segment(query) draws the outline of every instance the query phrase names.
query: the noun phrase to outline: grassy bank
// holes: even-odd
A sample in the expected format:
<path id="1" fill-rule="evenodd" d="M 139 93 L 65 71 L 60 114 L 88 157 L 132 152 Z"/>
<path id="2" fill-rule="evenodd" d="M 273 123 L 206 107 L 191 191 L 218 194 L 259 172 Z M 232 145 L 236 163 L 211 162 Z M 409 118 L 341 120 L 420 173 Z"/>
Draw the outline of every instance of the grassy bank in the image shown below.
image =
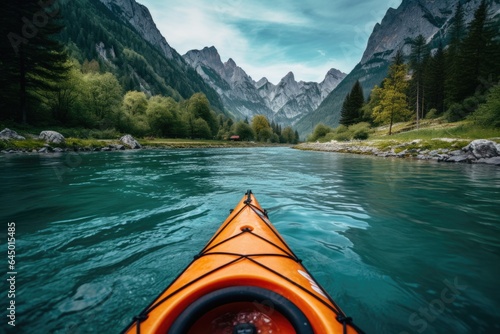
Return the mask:
<path id="1" fill-rule="evenodd" d="M 393 127 L 393 134 L 388 136 L 388 126 L 375 128 L 373 133 L 370 135 L 370 139 L 377 139 L 381 140 L 386 139 L 404 141 L 411 141 L 416 139 L 429 140 L 436 138 L 450 138 L 460 140 L 489 139 L 491 140 L 500 139 L 500 129 L 481 127 L 467 121 L 452 123 L 447 123 L 439 120 L 425 120 L 421 122 L 418 129 L 416 129 L 416 124 L 413 122 L 395 124 Z"/>

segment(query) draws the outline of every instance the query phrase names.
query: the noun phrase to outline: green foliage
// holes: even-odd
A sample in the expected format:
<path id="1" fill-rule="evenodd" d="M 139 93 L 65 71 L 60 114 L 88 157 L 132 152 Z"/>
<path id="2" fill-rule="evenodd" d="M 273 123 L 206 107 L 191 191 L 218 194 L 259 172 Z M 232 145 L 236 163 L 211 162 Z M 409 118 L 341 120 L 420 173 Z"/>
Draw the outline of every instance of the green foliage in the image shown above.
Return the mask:
<path id="1" fill-rule="evenodd" d="M 260 115 L 256 115 L 252 120 L 252 128 L 255 134 L 258 141 L 266 142 L 267 141 L 272 137 L 273 131 L 270 125 L 268 120 L 266 116 Z"/>
<path id="2" fill-rule="evenodd" d="M 425 118 L 428 119 L 434 119 L 438 117 L 438 113 L 437 109 L 433 108 L 434 109 L 429 110 L 426 115 Z"/>
<path id="3" fill-rule="evenodd" d="M 56 92 L 58 82 L 64 78 L 68 70 L 67 54 L 63 51 L 63 46 L 52 37 L 60 33 L 63 27 L 60 23 L 57 9 L 50 3 L 40 3 L 36 1 L 27 1 L 7 0 L 2 3 L 2 11 L 0 11 L 0 51 L 0 73 L 1 71 L 0 82 L 4 98 L 0 99 L 0 119 L 10 119 L 25 123 L 33 121 L 44 108 L 45 97 L 47 93 Z"/>
<path id="4" fill-rule="evenodd" d="M 500 128 L 500 85 L 497 85 L 491 89 L 485 103 L 480 105 L 476 112 L 471 115 L 471 118 L 475 124 L 479 125 L 483 127 L 487 127 Z"/>
<path id="5" fill-rule="evenodd" d="M 490 27 L 487 18 L 487 12 L 488 6 L 485 0 L 482 0 L 478 8 L 474 14 L 474 19 L 470 22 L 467 35 L 464 39 L 460 51 L 460 66 L 459 79 L 460 83 L 458 93 L 460 99 L 479 93 L 483 93 L 484 89 L 481 80 L 487 78 L 491 75 L 497 78 L 499 69 L 498 60 L 500 56 L 499 50 L 498 31 L 498 27 Z"/>
<path id="6" fill-rule="evenodd" d="M 430 51 L 427 46 L 424 36 L 420 34 L 416 38 L 412 40 L 409 67 L 412 71 L 412 78 L 409 87 L 409 97 L 411 104 L 415 106 L 416 120 L 418 126 L 419 119 L 424 117 L 425 86 L 426 72 L 426 68 L 429 62 L 430 56 Z"/>
<path id="7" fill-rule="evenodd" d="M 106 128 L 113 123 L 113 118 L 118 111 L 122 102 L 122 88 L 115 76 L 111 73 L 108 72 L 103 74 L 95 73 L 89 73 L 84 75 L 83 78 L 84 86 L 82 92 L 82 104 L 89 120 L 88 126 L 96 126 L 100 128 Z"/>
<path id="8" fill-rule="evenodd" d="M 348 127 L 341 125 L 327 133 L 324 137 L 319 139 L 321 141 L 329 141 L 333 140 L 338 141 L 363 140 L 369 139 L 369 135 L 374 131 L 370 128 L 370 124 L 366 122 L 359 122 L 361 123 L 354 124 Z"/>
<path id="9" fill-rule="evenodd" d="M 434 110 L 436 115 L 444 113 L 445 93 L 446 69 L 446 62 L 445 55 L 442 43 L 439 43 L 437 51 L 428 61 L 425 71 L 424 86 L 425 84 L 424 93 L 424 98 L 428 106 L 426 106 L 429 111 Z"/>
<path id="10" fill-rule="evenodd" d="M 466 114 L 466 113 L 461 103 L 453 103 L 448 109 L 444 115 L 444 118 L 449 122 L 456 122 L 462 120 Z"/>
<path id="11" fill-rule="evenodd" d="M 341 117 L 339 123 L 348 126 L 356 123 L 360 121 L 362 117 L 362 113 L 361 109 L 364 104 L 364 100 L 363 91 L 361 86 L 358 80 L 357 80 L 350 92 L 346 97 L 343 104 L 341 112 Z"/>
<path id="12" fill-rule="evenodd" d="M 209 127 L 211 133 L 216 134 L 218 129 L 217 118 L 216 120 L 216 115 L 212 113 L 210 107 L 210 103 L 205 95 L 201 93 L 196 93 L 188 100 L 187 105 L 188 112 L 195 118 L 201 118 L 206 122 Z M 204 138 L 203 136 L 198 138 Z"/>
<path id="13" fill-rule="evenodd" d="M 132 116 L 137 115 L 144 115 L 148 106 L 148 101 L 145 93 L 136 91 L 128 91 L 123 98 L 122 108 L 123 112 L 124 112 Z"/>
<path id="14" fill-rule="evenodd" d="M 405 64 L 398 64 L 399 62 L 398 57 L 395 57 L 394 63 L 390 68 L 388 77 L 383 81 L 383 88 L 375 87 L 372 94 L 377 102 L 374 106 L 372 112 L 375 121 L 385 124 L 389 123 L 389 135 L 392 134 L 392 126 L 394 122 L 402 121 L 408 119 L 411 112 L 408 108 L 408 103 L 406 93 L 408 86 L 406 79 L 407 68 Z"/>
<path id="15" fill-rule="evenodd" d="M 316 141 L 320 139 L 321 138 L 325 137 L 328 133 L 332 131 L 333 130 L 329 127 L 321 123 L 317 124 L 312 134 L 308 139 L 308 141 Z"/>
<path id="16" fill-rule="evenodd" d="M 254 139 L 255 138 L 255 134 L 252 128 L 249 124 L 244 121 L 240 121 L 234 125 L 234 132 L 239 136 L 241 140 L 244 140 L 249 141 Z"/>
<path id="17" fill-rule="evenodd" d="M 208 124 L 205 120 L 201 118 L 198 118 L 194 120 L 193 125 L 193 130 L 192 137 L 196 139 L 209 139 L 212 137 L 210 128 Z"/>
<path id="18" fill-rule="evenodd" d="M 179 113 L 179 108 L 177 103 L 172 98 L 168 98 L 161 96 L 154 96 L 150 98 L 146 111 L 147 117 L 153 134 L 164 137 L 172 137 L 175 132 L 175 128 L 180 126 Z"/>
<path id="19" fill-rule="evenodd" d="M 81 63 L 87 62 L 84 68 L 84 72 L 108 71 L 113 73 L 125 90 L 147 91 L 152 95 L 160 95 L 169 96 L 178 101 L 189 98 L 197 92 L 201 92 L 205 95 L 216 110 L 223 110 L 224 108 L 218 94 L 204 82 L 194 69 L 184 65 L 177 55 L 173 55 L 173 59 L 168 58 L 161 49 L 147 41 L 129 24 L 125 22 L 98 0 L 62 0 L 58 2 L 63 18 L 62 24 L 67 28 L 59 34 L 60 41 L 67 45 L 71 55 Z M 106 61 L 96 50 L 97 43 L 103 47 L 101 52 L 106 55 Z M 88 65 L 92 65 L 90 70 Z"/>
<path id="20" fill-rule="evenodd" d="M 353 140 L 354 139 L 360 140 L 364 140 L 368 139 L 369 135 L 372 131 L 370 127 L 370 124 L 366 122 L 362 122 L 353 125 L 349 127 L 348 131 L 352 133 Z"/>
<path id="21" fill-rule="evenodd" d="M 297 144 L 299 139 L 294 131 L 292 127 L 288 126 L 283 129 L 282 134 L 283 141 L 286 143 L 295 144 Z"/>

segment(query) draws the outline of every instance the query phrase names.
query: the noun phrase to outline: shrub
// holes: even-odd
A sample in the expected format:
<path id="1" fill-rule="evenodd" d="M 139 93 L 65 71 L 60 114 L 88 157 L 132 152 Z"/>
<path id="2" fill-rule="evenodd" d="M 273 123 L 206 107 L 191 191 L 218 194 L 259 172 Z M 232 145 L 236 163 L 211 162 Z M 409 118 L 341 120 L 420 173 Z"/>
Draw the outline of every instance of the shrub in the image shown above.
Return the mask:
<path id="1" fill-rule="evenodd" d="M 486 127 L 495 127 L 500 128 L 500 84 L 491 89 L 489 94 L 485 103 L 480 105 L 476 112 L 471 115 L 471 119 L 477 124 Z"/>
<path id="2" fill-rule="evenodd" d="M 361 129 L 354 132 L 353 137 L 353 139 L 361 140 L 365 140 L 369 138 L 369 134 L 367 130 L 363 129 Z"/>
<path id="3" fill-rule="evenodd" d="M 348 131 L 348 127 L 344 125 L 340 125 L 335 129 L 333 130 L 337 133 L 341 133 L 346 132 Z"/>
<path id="4" fill-rule="evenodd" d="M 321 138 L 325 137 L 328 133 L 332 131 L 333 130 L 329 127 L 321 123 L 319 123 L 315 128 L 312 135 L 310 136 L 309 141 L 315 141 L 320 139 Z"/>
<path id="5" fill-rule="evenodd" d="M 445 119 L 450 122 L 456 122 L 463 119 L 466 115 L 466 113 L 464 110 L 462 105 L 458 103 L 453 103 L 450 107 L 445 113 Z"/>
<path id="6" fill-rule="evenodd" d="M 335 134 L 334 139 L 338 141 L 350 141 L 352 136 L 351 135 L 349 132 L 343 132 Z"/>
<path id="7" fill-rule="evenodd" d="M 369 135 L 372 131 L 370 127 L 370 124 L 366 122 L 362 122 L 353 125 L 349 127 L 349 131 L 352 135 L 353 139 L 361 140 L 365 140 L 368 139 Z"/>
<path id="8" fill-rule="evenodd" d="M 433 108 L 429 110 L 425 116 L 425 119 L 434 119 L 438 117 L 438 113 L 437 109 Z"/>

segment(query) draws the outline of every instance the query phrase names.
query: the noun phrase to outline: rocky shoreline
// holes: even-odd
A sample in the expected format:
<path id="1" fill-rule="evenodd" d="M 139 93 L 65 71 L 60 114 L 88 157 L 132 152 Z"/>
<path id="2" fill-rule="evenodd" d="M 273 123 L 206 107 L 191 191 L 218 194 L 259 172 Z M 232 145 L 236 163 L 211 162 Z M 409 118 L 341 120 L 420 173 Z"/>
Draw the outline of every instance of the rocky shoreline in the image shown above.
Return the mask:
<path id="1" fill-rule="evenodd" d="M 36 148 L 19 148 L 13 147 L 0 150 L 0 154 L 43 154 L 73 152 L 105 152 L 142 149 L 146 150 L 163 149 L 179 149 L 202 148 L 218 148 L 241 147 L 252 147 L 275 146 L 278 144 L 270 144 L 250 142 L 226 142 L 222 143 L 202 142 L 162 142 L 142 145 L 134 138 L 130 135 L 125 135 L 119 139 L 105 142 L 103 141 L 98 145 L 88 145 L 76 144 L 70 139 L 66 140 L 60 133 L 53 131 L 42 131 L 39 136 L 34 135 L 30 135 L 31 139 L 39 141 Z M 2 140 L 7 142 L 12 140 L 22 142 L 26 140 L 26 138 L 7 128 L 0 132 L 0 144 Z"/>
<path id="2" fill-rule="evenodd" d="M 472 163 L 493 165 L 500 166 L 500 145 L 490 140 L 481 139 L 472 141 L 465 146 L 459 147 L 461 142 L 454 139 L 441 138 L 436 140 L 440 140 L 449 143 L 448 148 L 428 149 L 423 145 L 423 141 L 418 139 L 414 141 L 385 146 L 376 141 L 359 141 L 343 142 L 333 141 L 325 143 L 304 143 L 294 146 L 294 149 L 305 150 L 372 155 L 387 158 L 408 158 L 420 160 L 424 160 L 454 163 Z"/>

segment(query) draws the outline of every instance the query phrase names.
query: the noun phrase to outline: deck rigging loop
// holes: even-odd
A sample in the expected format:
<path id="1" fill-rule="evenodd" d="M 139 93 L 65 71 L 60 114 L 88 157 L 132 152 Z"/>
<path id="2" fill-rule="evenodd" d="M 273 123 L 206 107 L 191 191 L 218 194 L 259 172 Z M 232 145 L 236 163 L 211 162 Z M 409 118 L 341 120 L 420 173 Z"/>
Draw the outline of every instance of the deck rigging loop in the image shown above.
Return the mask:
<path id="1" fill-rule="evenodd" d="M 246 190 L 248 191 L 244 194 L 247 195 L 247 199 L 243 202 L 246 204 L 250 204 L 252 201 L 252 197 L 251 199 L 252 191 L 250 190 Z"/>

